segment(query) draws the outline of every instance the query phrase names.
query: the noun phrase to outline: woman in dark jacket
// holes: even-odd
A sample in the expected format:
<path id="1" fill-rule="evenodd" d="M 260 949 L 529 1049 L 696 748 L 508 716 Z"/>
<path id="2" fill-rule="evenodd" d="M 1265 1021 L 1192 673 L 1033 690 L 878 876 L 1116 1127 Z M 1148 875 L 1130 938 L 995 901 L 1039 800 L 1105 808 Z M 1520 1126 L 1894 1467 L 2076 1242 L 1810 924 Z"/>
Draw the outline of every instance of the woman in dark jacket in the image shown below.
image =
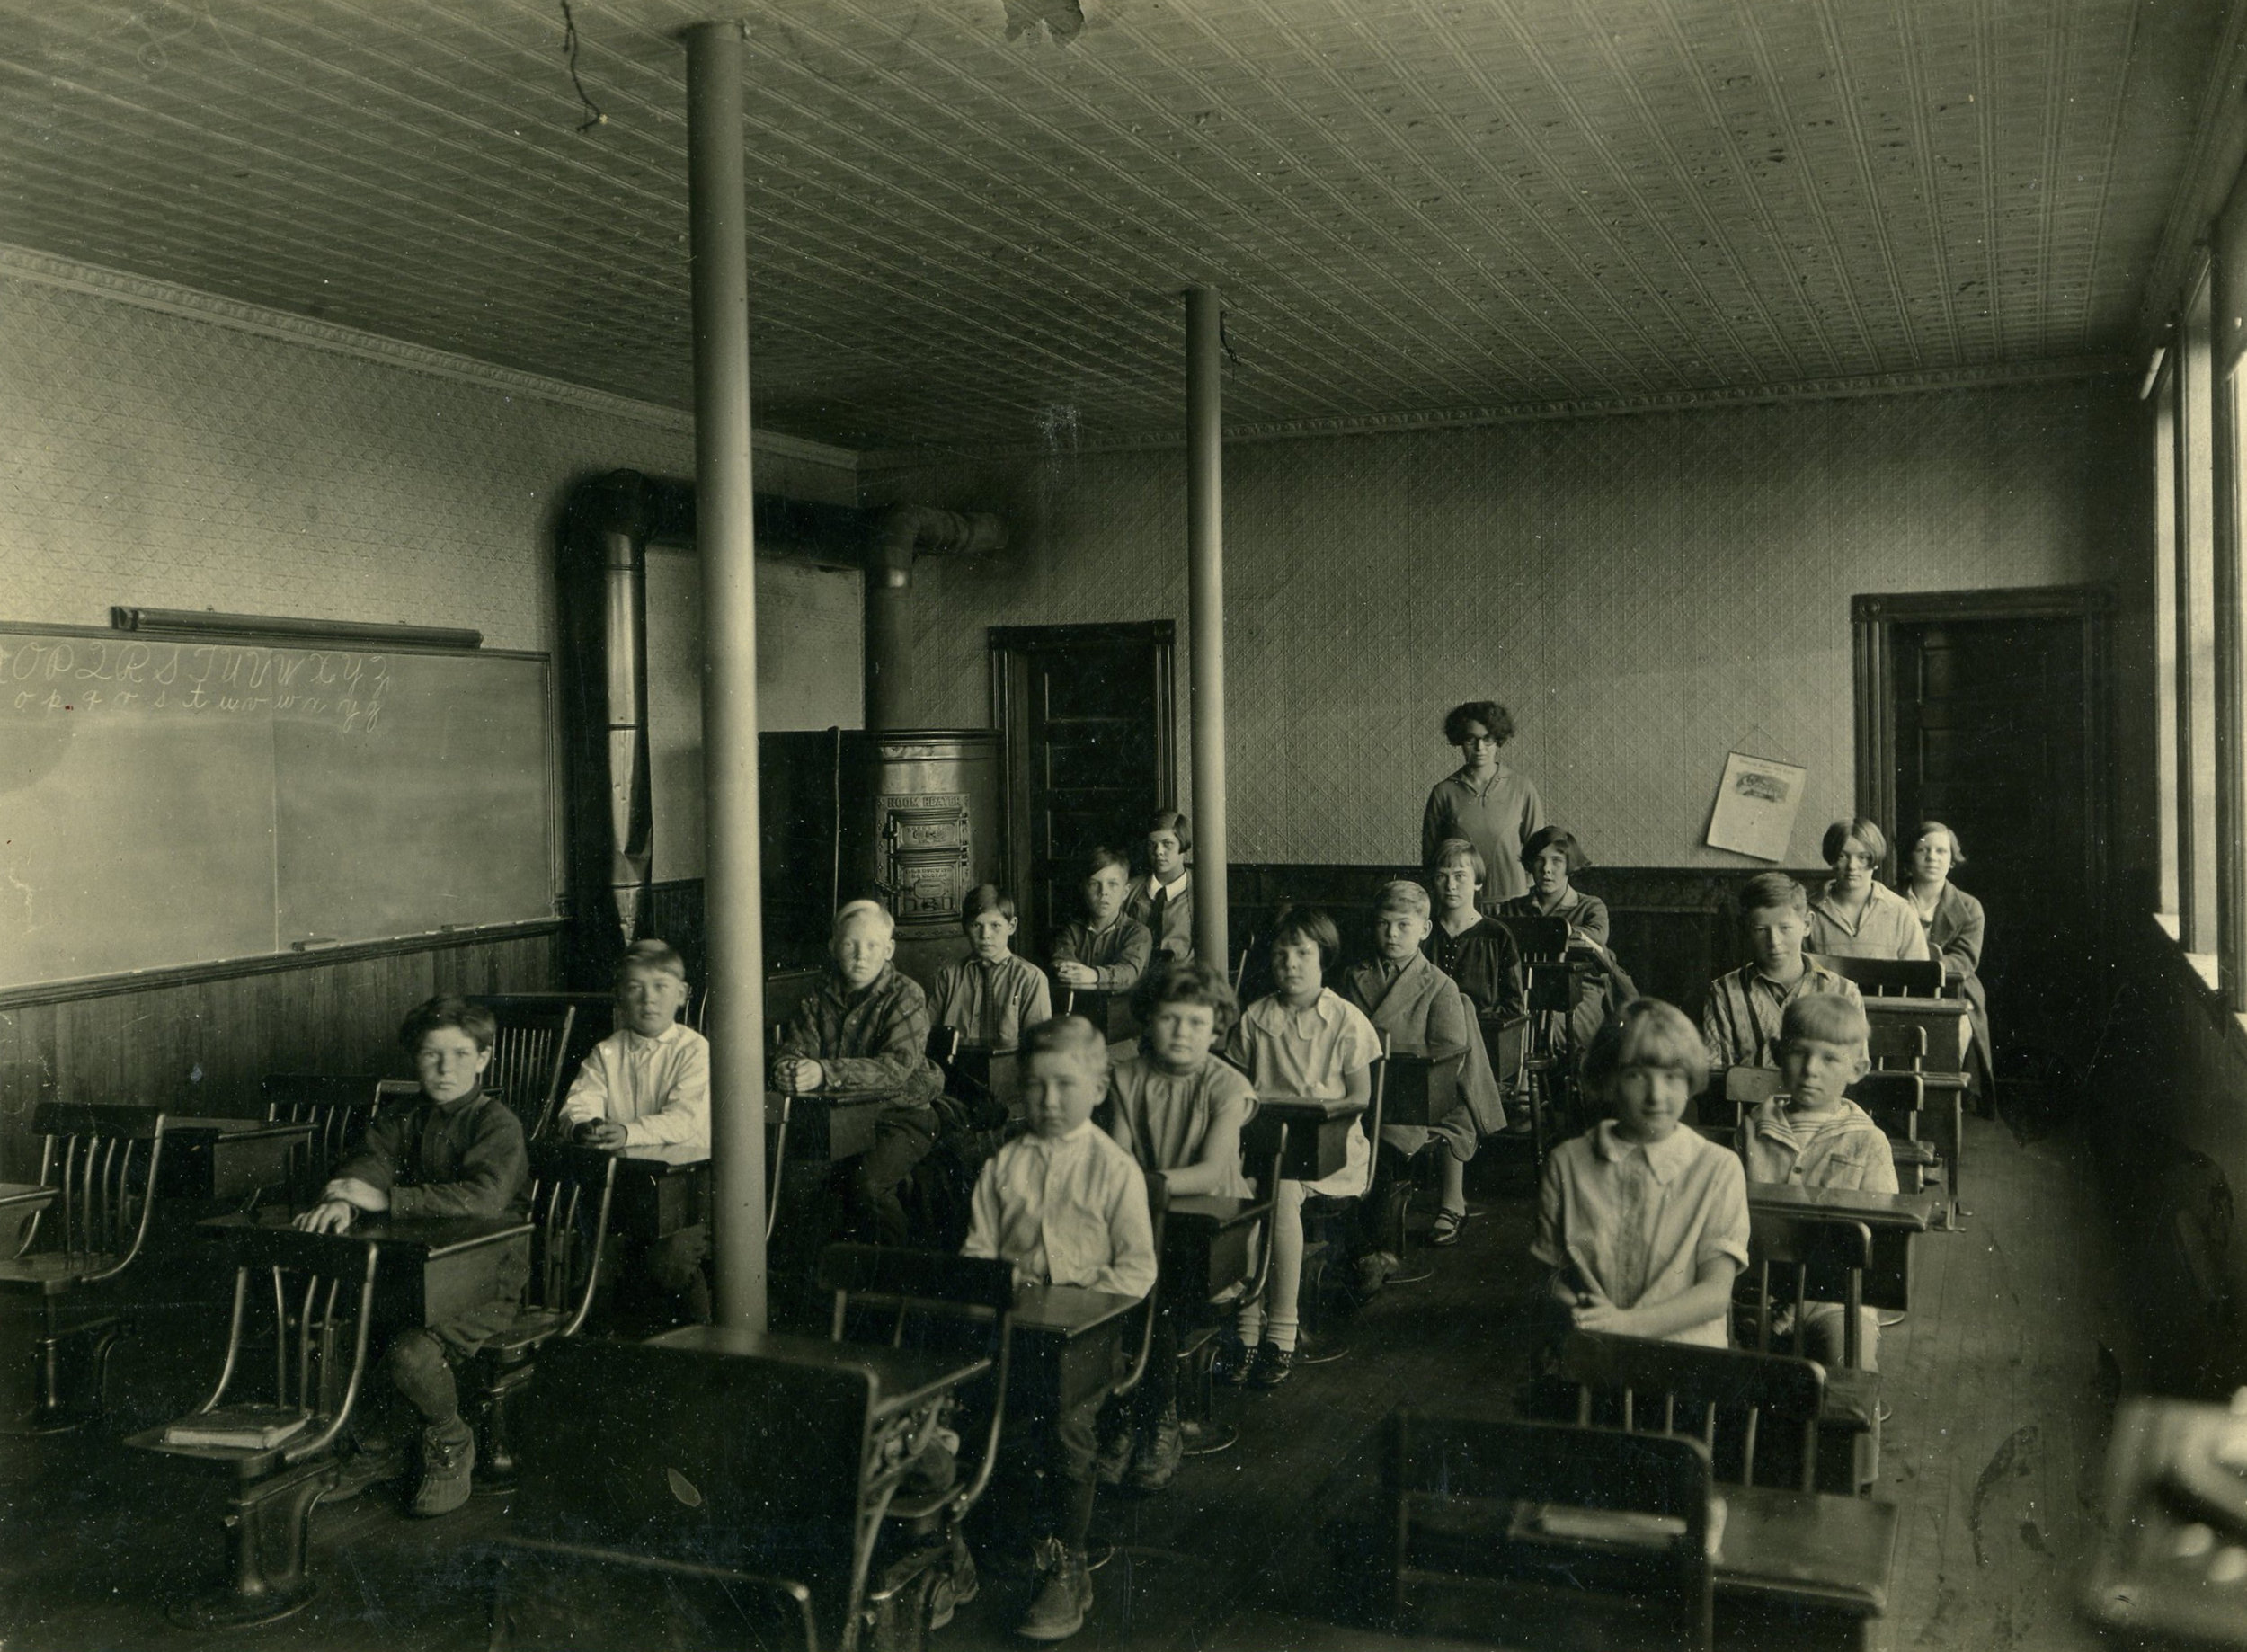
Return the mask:
<path id="1" fill-rule="evenodd" d="M 1972 1039 L 1968 1060 L 1985 1100 L 1993 1095 L 1993 1050 L 1985 990 L 1977 973 L 1985 938 L 1985 919 L 1981 902 L 1949 882 L 1950 872 L 1967 862 L 1955 831 L 1941 822 L 1919 823 L 1905 843 L 1899 892 L 1910 903 L 1926 935 L 1930 955 L 1942 964 L 1946 989 L 1955 987 L 1967 1001 Z"/>

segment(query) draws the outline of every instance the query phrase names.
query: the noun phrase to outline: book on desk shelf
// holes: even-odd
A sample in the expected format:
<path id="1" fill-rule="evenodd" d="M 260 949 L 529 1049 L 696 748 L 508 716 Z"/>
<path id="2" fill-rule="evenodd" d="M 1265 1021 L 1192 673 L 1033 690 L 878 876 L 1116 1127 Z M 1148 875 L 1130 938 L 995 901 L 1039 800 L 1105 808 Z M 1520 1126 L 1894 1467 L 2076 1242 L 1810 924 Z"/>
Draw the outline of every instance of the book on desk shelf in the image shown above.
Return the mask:
<path id="1" fill-rule="evenodd" d="M 177 1445 L 266 1449 L 284 1443 L 310 1426 L 310 1415 L 298 1408 L 270 1405 L 252 1404 L 223 1407 L 200 1413 L 168 1425 L 164 1431 L 164 1443 Z"/>
<path id="2" fill-rule="evenodd" d="M 1516 1511 L 1514 1536 L 1534 1535 L 1572 1542 L 1586 1542 L 1628 1548 L 1665 1549 L 1684 1534 L 1686 1523 L 1680 1518 L 1643 1512 L 1547 1504 L 1521 1505 Z M 1712 1561 L 1719 1556 L 1727 1514 L 1726 1502 L 1721 1497 L 1711 1498 L 1706 1550 Z"/>

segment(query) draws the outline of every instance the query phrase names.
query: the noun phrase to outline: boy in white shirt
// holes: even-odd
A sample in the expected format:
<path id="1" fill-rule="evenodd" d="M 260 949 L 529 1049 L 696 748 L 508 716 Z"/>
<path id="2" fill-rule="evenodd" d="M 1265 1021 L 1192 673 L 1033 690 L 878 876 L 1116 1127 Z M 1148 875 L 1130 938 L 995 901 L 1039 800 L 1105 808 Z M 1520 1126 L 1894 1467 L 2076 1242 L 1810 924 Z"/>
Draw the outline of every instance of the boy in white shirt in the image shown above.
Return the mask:
<path id="1" fill-rule="evenodd" d="M 973 1194 L 973 1225 L 963 1255 L 1009 1259 L 1018 1285 L 1055 1283 L 1143 1298 L 1154 1286 L 1158 1271 L 1144 1177 L 1132 1156 L 1090 1120 L 1108 1087 L 1106 1043 L 1088 1020 L 1068 1015 L 1028 1029 L 1022 1045 L 1027 1066 L 1023 1105 L 1030 1132 L 1002 1148 L 983 1168 Z M 1038 1452 L 1045 1490 L 1033 1542 L 1039 1586 L 1018 1632 L 1033 1640 L 1060 1640 L 1078 1632 L 1093 1599 L 1086 1549 L 1097 1486 L 1095 1419 L 1108 1393 L 1104 1386 L 1052 1419 Z"/>
<path id="2" fill-rule="evenodd" d="M 680 955 L 664 941 L 647 938 L 634 944 L 619 961 L 616 976 L 616 1032 L 595 1047 L 582 1065 L 563 1104 L 561 1117 L 574 1141 L 608 1151 L 663 1148 L 688 1159 L 706 1158 L 709 1149 L 709 1059 L 707 1040 L 679 1020 L 689 990 Z M 643 1285 L 670 1318 L 710 1322 L 709 1283 L 703 1268 L 709 1252 L 706 1227 L 698 1223 L 649 1246 L 610 1238 L 619 1265 L 611 1277 Z"/>

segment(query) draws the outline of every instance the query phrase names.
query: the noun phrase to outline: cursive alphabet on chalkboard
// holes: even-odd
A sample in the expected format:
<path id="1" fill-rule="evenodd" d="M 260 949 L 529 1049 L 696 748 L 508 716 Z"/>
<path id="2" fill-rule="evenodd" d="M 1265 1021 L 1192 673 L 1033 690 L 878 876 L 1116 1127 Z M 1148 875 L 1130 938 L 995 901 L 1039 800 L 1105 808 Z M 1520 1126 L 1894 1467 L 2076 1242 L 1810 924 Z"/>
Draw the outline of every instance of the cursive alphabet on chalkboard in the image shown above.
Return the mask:
<path id="1" fill-rule="evenodd" d="M 125 640 L 25 637 L 0 640 L 0 706 L 24 715 L 129 713 L 228 716 L 270 713 L 324 724 L 346 734 L 371 735 L 380 729 L 393 673 L 388 655 L 354 652 L 282 650 L 263 647 Z"/>

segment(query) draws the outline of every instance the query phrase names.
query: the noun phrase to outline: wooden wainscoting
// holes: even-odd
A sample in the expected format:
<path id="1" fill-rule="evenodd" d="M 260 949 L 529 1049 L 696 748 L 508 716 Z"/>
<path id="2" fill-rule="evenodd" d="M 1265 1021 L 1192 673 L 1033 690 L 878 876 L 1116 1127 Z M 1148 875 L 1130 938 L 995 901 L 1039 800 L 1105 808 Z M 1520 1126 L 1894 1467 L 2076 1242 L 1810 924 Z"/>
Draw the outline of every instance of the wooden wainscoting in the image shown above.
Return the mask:
<path id="1" fill-rule="evenodd" d="M 555 919 L 490 930 L 357 946 L 298 959 L 262 959 L 0 994 L 0 1180 L 36 1180 L 40 1143 L 30 1129 L 33 1110 L 41 1100 L 134 1101 L 205 1115 L 261 1113 L 260 1080 L 275 1071 L 411 1074 L 395 1041 L 399 1024 L 412 1006 L 439 992 L 496 993 L 554 990 L 559 984 L 561 922 Z"/>

